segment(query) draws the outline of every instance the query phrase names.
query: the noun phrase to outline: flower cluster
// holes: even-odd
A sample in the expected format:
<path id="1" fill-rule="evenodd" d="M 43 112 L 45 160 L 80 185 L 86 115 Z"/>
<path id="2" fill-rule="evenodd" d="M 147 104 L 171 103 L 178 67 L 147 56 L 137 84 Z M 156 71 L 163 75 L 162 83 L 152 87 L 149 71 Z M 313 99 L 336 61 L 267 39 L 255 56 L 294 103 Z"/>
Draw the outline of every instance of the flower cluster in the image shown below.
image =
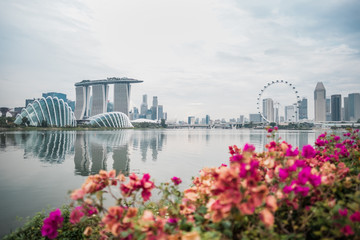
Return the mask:
<path id="1" fill-rule="evenodd" d="M 53 239 L 57 237 L 58 235 L 58 229 L 62 227 L 62 225 L 64 218 L 62 217 L 60 209 L 56 209 L 55 211 L 50 212 L 49 217 L 45 219 L 44 218 L 44 223 L 41 229 L 42 236 L 47 237 L 50 239 Z"/>
<path id="2" fill-rule="evenodd" d="M 236 146 L 229 146 L 229 163 L 216 167 L 202 169 L 194 179 L 192 186 L 180 192 L 178 188 L 182 181 L 179 177 L 174 177 L 168 182 L 156 186 L 150 179 L 150 174 L 145 174 L 141 177 L 135 174 L 126 177 L 122 174 L 116 175 L 115 171 L 103 171 L 87 179 L 80 189 L 74 190 L 71 195 L 74 206 L 69 218 L 71 225 L 84 227 L 84 235 L 102 239 L 239 239 L 263 238 L 268 239 L 296 238 L 303 239 L 355 237 L 360 235 L 360 140 L 359 131 L 350 131 L 341 137 L 333 134 L 324 133 L 317 138 L 314 145 L 305 145 L 301 149 L 295 148 L 285 141 L 275 140 L 278 128 L 267 128 L 271 140 L 266 146 L 267 151 L 256 153 L 253 145 L 247 144 L 240 148 Z M 57 229 L 62 225 L 62 218 L 57 210 L 44 221 L 42 233 L 50 238 L 57 237 Z M 103 204 L 103 194 L 109 195 L 115 199 L 116 205 L 107 208 Z M 149 202 L 153 188 L 159 193 L 159 201 Z M 142 201 L 138 201 L 137 193 L 141 193 Z M 92 223 L 88 223 L 85 219 L 94 219 Z"/>

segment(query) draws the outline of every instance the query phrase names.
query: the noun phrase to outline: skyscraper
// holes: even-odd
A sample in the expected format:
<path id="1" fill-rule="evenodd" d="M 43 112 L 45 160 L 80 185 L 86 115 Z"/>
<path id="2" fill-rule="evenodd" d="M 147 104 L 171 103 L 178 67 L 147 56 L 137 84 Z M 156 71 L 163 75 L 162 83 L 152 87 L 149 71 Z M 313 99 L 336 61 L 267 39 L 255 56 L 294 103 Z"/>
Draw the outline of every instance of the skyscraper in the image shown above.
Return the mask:
<path id="1" fill-rule="evenodd" d="M 353 93 L 348 95 L 348 102 L 349 120 L 352 121 L 358 121 L 360 118 L 360 93 Z"/>
<path id="2" fill-rule="evenodd" d="M 272 99 L 270 98 L 265 98 L 267 99 L 263 99 L 263 116 L 270 122 L 274 122 L 274 104 Z"/>
<path id="3" fill-rule="evenodd" d="M 163 105 L 158 105 L 158 117 L 159 121 L 160 119 L 164 119 Z"/>
<path id="4" fill-rule="evenodd" d="M 326 98 L 326 121 L 331 121 L 331 100 L 330 98 Z"/>
<path id="5" fill-rule="evenodd" d="M 348 101 L 348 97 L 344 97 L 344 115 L 342 119 L 345 121 L 349 121 L 349 112 Z"/>
<path id="6" fill-rule="evenodd" d="M 295 110 L 296 112 L 296 106 L 294 105 L 288 105 L 290 106 L 285 106 L 285 122 L 296 122 L 296 115 Z"/>
<path id="7" fill-rule="evenodd" d="M 341 121 L 341 105 L 342 107 L 341 99 L 341 95 L 339 94 L 335 94 L 337 95 L 331 95 L 331 120 L 334 121 Z"/>
<path id="8" fill-rule="evenodd" d="M 304 119 L 308 119 L 308 105 L 307 98 L 303 98 L 300 102 L 299 109 L 299 118 L 300 120 Z"/>
<path id="9" fill-rule="evenodd" d="M 157 120 L 158 118 L 158 101 L 157 96 L 153 96 L 153 104 L 151 108 L 152 114 L 152 120 Z"/>
<path id="10" fill-rule="evenodd" d="M 146 118 L 146 114 L 148 109 L 147 99 L 147 95 L 145 94 L 143 95 L 143 99 L 140 109 L 140 115 L 145 116 L 144 118 Z"/>
<path id="11" fill-rule="evenodd" d="M 324 121 L 326 121 L 326 91 L 324 86 L 322 82 L 318 82 L 315 89 L 314 94 L 314 118 L 315 122 Z"/>

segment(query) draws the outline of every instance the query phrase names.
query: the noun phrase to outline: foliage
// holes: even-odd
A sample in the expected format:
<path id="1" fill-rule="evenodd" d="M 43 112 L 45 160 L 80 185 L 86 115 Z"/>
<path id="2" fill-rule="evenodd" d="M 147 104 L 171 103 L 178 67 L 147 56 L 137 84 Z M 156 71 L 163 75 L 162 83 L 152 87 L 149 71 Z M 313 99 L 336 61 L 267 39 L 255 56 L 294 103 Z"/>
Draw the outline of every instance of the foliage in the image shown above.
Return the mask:
<path id="1" fill-rule="evenodd" d="M 0 127 L 4 127 L 9 128 L 15 127 L 14 123 L 15 119 L 14 117 L 2 117 L 4 116 L 0 117 Z"/>
<path id="2" fill-rule="evenodd" d="M 53 238 L 54 234 L 47 234 L 46 229 L 50 225 L 50 233 L 58 232 L 58 237 L 69 237 L 64 234 L 72 234 L 72 228 L 78 229 L 76 237 L 99 239 L 277 239 L 331 239 L 360 238 L 360 143 L 359 130 L 350 130 L 342 136 L 324 133 L 317 138 L 314 146 L 306 145 L 300 150 L 277 138 L 277 127 L 267 128 L 268 136 L 271 140 L 266 146 L 267 151 L 256 153 L 254 145 L 246 144 L 242 149 L 235 146 L 229 146 L 230 159 L 228 165 L 202 169 L 189 188 L 183 191 L 178 190 L 181 179 L 174 177 L 168 182 L 155 185 L 148 173 L 141 176 L 131 174 L 128 178 L 121 174 L 116 176 L 115 170 L 108 172 L 102 171 L 98 174 L 88 177 L 82 187 L 73 191 L 71 197 L 73 201 L 70 214 L 62 212 L 63 222 L 60 217 L 53 219 L 59 213 L 53 212 L 45 219 L 42 227 L 44 235 Z M 114 206 L 104 207 L 104 197 L 114 198 Z M 154 192 L 159 193 L 159 200 L 150 202 L 149 200 Z"/>
<path id="3" fill-rule="evenodd" d="M 41 235 L 41 231 L 43 224 L 43 222 L 46 216 L 45 211 L 43 211 L 38 213 L 30 219 L 28 219 L 23 227 L 17 229 L 13 232 L 5 236 L 2 240 L 13 240 L 34 239 L 47 239 Z M 58 235 L 56 236 L 60 239 L 82 239 L 85 237 L 83 234 L 87 225 L 93 222 L 99 223 L 100 219 L 95 217 L 86 219 L 83 223 L 75 225 L 71 224 L 69 220 L 71 211 L 71 206 L 63 206 L 61 209 L 61 214 L 64 219 L 64 223 L 61 230 L 58 230 Z"/>

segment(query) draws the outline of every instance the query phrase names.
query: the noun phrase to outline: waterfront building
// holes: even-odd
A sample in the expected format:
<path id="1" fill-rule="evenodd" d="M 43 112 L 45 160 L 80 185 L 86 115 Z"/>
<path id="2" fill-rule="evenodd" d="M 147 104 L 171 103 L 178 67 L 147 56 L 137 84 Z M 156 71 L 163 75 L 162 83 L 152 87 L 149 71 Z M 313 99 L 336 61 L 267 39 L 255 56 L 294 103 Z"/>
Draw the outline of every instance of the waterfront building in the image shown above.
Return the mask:
<path id="1" fill-rule="evenodd" d="M 135 120 L 139 118 L 139 109 L 136 107 L 134 107 L 133 110 L 133 119 Z"/>
<path id="2" fill-rule="evenodd" d="M 270 98 L 265 98 L 267 99 L 263 99 L 263 116 L 270 122 L 274 122 L 274 103 L 272 99 Z"/>
<path id="3" fill-rule="evenodd" d="M 153 96 L 153 103 L 151 108 L 152 114 L 152 120 L 157 120 L 158 118 L 158 100 L 157 96 Z"/>
<path id="4" fill-rule="evenodd" d="M 158 105 L 158 117 L 159 121 L 160 119 L 164 119 L 163 105 Z"/>
<path id="5" fill-rule="evenodd" d="M 290 106 L 285 106 L 285 122 L 295 122 L 297 121 L 296 114 L 296 105 L 288 105 Z"/>
<path id="6" fill-rule="evenodd" d="M 56 96 L 59 100 L 61 99 L 65 102 L 67 102 L 67 95 L 63 93 L 53 92 L 49 92 L 47 93 L 42 93 L 42 97 L 46 98 L 50 96 L 50 97 L 55 98 Z"/>
<path id="7" fill-rule="evenodd" d="M 341 100 L 341 95 L 339 94 L 335 94 L 337 95 L 331 95 L 331 121 L 341 121 L 341 109 L 342 105 Z"/>
<path id="8" fill-rule="evenodd" d="M 127 115 L 121 112 L 112 112 L 108 113 L 103 113 L 93 116 L 88 119 L 89 120 L 88 124 L 100 127 L 122 128 L 133 128 L 133 126 L 130 121 L 130 120 Z"/>
<path id="9" fill-rule="evenodd" d="M 299 120 L 309 119 L 308 118 L 308 103 L 307 98 L 303 98 L 300 102 L 299 107 Z"/>
<path id="10" fill-rule="evenodd" d="M 241 124 L 245 123 L 244 122 L 244 115 L 240 115 L 239 122 Z"/>
<path id="11" fill-rule="evenodd" d="M 189 116 L 188 119 L 188 124 L 190 125 L 194 125 L 195 123 L 195 116 Z"/>
<path id="12" fill-rule="evenodd" d="M 326 119 L 326 91 L 324 86 L 322 82 L 318 82 L 314 91 L 314 121 L 317 122 L 325 121 Z"/>
<path id="13" fill-rule="evenodd" d="M 326 98 L 326 121 L 331 121 L 331 100 L 330 98 Z"/>
<path id="14" fill-rule="evenodd" d="M 352 93 L 348 95 L 348 104 L 349 120 L 352 121 L 358 121 L 360 118 L 360 93 Z"/>
<path id="15" fill-rule="evenodd" d="M 210 116 L 208 115 L 206 115 L 205 120 L 205 122 L 207 125 L 210 124 Z"/>
<path id="16" fill-rule="evenodd" d="M 123 112 L 125 115 L 129 115 L 130 93 L 131 88 L 130 84 L 135 83 L 140 83 L 144 81 L 127 78 L 113 78 L 115 77 L 102 80 L 84 80 L 80 82 L 75 84 L 76 90 L 76 98 L 75 115 L 78 120 L 86 119 L 90 116 L 93 116 L 107 111 L 107 101 L 109 88 L 108 85 L 113 84 L 114 86 L 114 105 L 113 110 L 119 112 Z M 92 87 L 92 105 L 90 109 L 90 91 Z M 91 108 L 91 114 L 88 113 Z"/>
<path id="17" fill-rule="evenodd" d="M 70 126 L 76 126 L 76 119 L 73 112 L 66 102 L 61 99 L 56 98 L 48 97 L 46 99 L 42 98 L 31 103 L 25 108 L 23 108 L 20 114 L 16 118 L 14 123 L 19 125 L 23 123 L 23 118 L 27 118 L 28 122 L 27 125 L 34 126 L 55 126 L 59 127 Z"/>
<path id="18" fill-rule="evenodd" d="M 146 115 L 148 108 L 147 99 L 147 95 L 145 94 L 143 95 L 143 99 L 140 109 L 140 115 L 145 116 L 146 119 Z"/>
<path id="19" fill-rule="evenodd" d="M 342 119 L 344 120 L 342 121 L 349 121 L 349 112 L 348 101 L 348 97 L 344 97 L 344 114 Z"/>
<path id="20" fill-rule="evenodd" d="M 249 114 L 249 121 L 253 123 L 260 123 L 262 122 L 262 118 L 260 113 L 259 115 L 258 113 L 256 114 Z"/>

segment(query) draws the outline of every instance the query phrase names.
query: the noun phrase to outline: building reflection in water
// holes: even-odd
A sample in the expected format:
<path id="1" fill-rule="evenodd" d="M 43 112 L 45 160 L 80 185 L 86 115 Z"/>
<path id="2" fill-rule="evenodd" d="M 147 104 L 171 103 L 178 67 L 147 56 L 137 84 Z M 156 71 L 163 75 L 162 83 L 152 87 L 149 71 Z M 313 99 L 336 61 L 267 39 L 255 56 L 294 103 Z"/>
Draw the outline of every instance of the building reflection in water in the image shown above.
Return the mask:
<path id="1" fill-rule="evenodd" d="M 19 144 L 19 143 L 24 146 L 24 158 L 35 157 L 41 161 L 55 163 L 62 163 L 65 159 L 67 154 L 72 154 L 74 150 L 75 132 L 73 131 L 33 131 L 27 133 L 16 136 L 14 140 Z"/>
<path id="2" fill-rule="evenodd" d="M 139 147 L 140 148 L 141 154 L 141 160 L 145 162 L 148 158 L 148 149 L 152 150 L 151 151 L 151 160 L 156 161 L 158 157 L 158 152 L 162 151 L 164 142 L 166 145 L 166 136 L 164 132 L 162 131 L 136 131 L 134 133 L 132 142 L 133 146 L 133 150 L 137 151 Z"/>

